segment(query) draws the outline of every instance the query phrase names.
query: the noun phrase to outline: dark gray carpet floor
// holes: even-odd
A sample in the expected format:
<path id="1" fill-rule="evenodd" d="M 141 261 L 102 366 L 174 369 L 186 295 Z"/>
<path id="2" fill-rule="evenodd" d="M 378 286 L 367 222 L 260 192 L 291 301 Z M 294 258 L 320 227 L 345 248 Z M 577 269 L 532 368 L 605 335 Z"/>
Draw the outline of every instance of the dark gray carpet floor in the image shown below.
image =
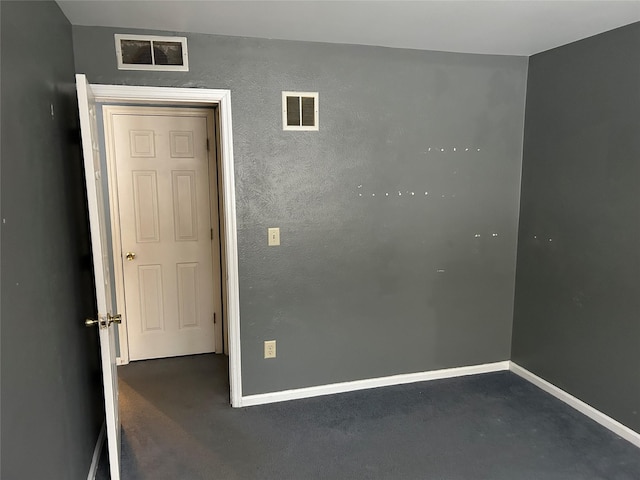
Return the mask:
<path id="1" fill-rule="evenodd" d="M 498 480 L 640 480 L 640 450 L 514 374 L 503 372 L 376 389 L 233 410 L 228 404 L 227 358 L 215 354 L 137 362 L 119 368 L 122 427 L 122 480 L 268 479 L 272 480 L 353 479 Z M 98 478 L 108 478 L 106 453 L 101 460 Z"/>

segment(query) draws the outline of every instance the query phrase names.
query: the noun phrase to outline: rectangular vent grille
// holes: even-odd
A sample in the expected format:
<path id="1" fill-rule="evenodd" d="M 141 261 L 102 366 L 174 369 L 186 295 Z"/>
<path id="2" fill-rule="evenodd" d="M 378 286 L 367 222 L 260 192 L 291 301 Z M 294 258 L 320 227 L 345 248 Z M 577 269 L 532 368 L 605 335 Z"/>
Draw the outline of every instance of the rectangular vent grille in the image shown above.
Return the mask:
<path id="1" fill-rule="evenodd" d="M 314 131 L 319 130 L 318 119 L 318 92 L 296 92 L 286 91 L 282 93 L 283 115 L 283 130 Z"/>
<path id="2" fill-rule="evenodd" d="M 144 70 L 167 71 L 188 71 L 187 37 L 170 37 L 115 34 L 115 41 L 118 70 Z"/>

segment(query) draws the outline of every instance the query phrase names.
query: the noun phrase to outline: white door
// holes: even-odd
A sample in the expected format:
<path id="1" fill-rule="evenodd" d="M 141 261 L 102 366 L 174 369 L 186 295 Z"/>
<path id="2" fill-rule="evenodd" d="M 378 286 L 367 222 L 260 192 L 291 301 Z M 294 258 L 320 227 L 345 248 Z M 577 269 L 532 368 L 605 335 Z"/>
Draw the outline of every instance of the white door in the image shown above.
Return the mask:
<path id="1" fill-rule="evenodd" d="M 118 382 L 116 365 L 115 332 L 114 322 L 117 318 L 113 310 L 114 304 L 112 294 L 114 290 L 114 282 L 110 270 L 108 251 L 109 247 L 106 224 L 106 207 L 108 200 L 104 195 L 96 117 L 96 107 L 94 97 L 84 75 L 76 75 L 76 80 L 84 162 L 94 270 L 97 307 L 97 322 L 101 352 L 109 461 L 112 480 L 120 480 L 120 425 L 118 403 Z"/>
<path id="2" fill-rule="evenodd" d="M 220 320 L 220 277 L 218 268 L 214 277 L 214 258 L 219 263 L 219 238 L 217 228 L 217 192 L 215 178 L 215 162 L 211 167 L 207 141 L 213 128 L 213 116 L 211 110 L 146 107 L 114 107 L 104 107 L 116 170 L 119 220 L 127 331 L 130 360 L 146 359 L 214 352 L 216 348 L 216 321 Z"/>

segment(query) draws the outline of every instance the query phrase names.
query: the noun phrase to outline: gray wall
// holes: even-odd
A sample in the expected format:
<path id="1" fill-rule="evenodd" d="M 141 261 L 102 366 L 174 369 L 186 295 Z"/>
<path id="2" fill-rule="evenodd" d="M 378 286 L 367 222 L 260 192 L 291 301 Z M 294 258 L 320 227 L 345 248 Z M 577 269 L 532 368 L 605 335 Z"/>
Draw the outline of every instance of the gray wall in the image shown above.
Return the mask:
<path id="1" fill-rule="evenodd" d="M 507 360 L 510 350 L 527 58 L 484 56 L 188 34 L 190 73 L 117 71 L 113 33 L 137 33 L 111 28 L 73 27 L 76 69 L 94 83 L 221 88 L 232 91 L 238 222 L 243 394 L 251 394 L 403 373 Z M 284 89 L 320 92 L 320 132 L 282 132 L 281 93 Z M 277 339 L 277 360 L 263 360 L 263 340 Z M 281 247 L 267 247 L 267 227 L 281 227 Z"/>
<path id="2" fill-rule="evenodd" d="M 640 23 L 533 56 L 530 60 L 528 81 L 517 276 L 512 357 L 514 361 L 632 428 L 640 432 L 640 58 Z"/>
<path id="3" fill-rule="evenodd" d="M 11 2 L 1 1 L 1 101 L 2 161 L 1 342 L 2 462 L 0 475 L 3 480 L 46 478 L 63 479 L 86 478 L 102 418 L 96 331 L 84 328 L 82 320 L 94 310 L 81 161 L 77 142 L 73 55 L 70 25 L 54 2 Z"/>

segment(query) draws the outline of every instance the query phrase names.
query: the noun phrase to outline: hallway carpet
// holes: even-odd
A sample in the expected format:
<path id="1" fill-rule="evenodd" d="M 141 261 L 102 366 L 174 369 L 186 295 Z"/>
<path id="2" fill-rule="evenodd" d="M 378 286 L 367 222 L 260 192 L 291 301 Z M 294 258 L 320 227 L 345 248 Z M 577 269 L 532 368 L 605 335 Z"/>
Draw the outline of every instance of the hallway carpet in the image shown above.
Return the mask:
<path id="1" fill-rule="evenodd" d="M 640 480 L 640 450 L 512 373 L 503 372 L 376 389 L 232 410 L 228 403 L 227 358 L 219 355 L 203 355 L 136 362 L 119 368 L 122 427 L 122 480 L 253 480 L 372 479 L 481 480 Z M 102 456 L 98 478 L 108 478 L 107 455 Z"/>

